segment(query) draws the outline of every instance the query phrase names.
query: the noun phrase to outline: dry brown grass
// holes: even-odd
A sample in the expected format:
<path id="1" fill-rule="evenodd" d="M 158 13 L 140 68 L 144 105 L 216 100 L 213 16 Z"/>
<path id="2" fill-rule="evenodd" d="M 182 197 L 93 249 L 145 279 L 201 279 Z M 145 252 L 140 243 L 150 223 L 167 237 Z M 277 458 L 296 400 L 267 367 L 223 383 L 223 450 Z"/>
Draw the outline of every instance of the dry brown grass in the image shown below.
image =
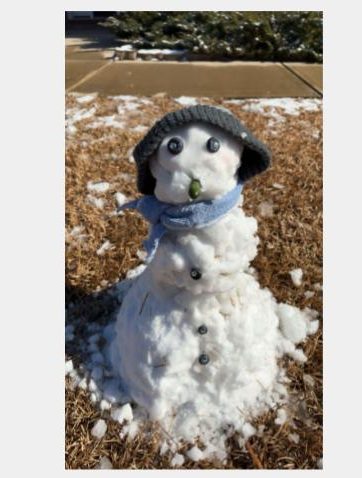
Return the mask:
<path id="1" fill-rule="evenodd" d="M 112 216 L 115 206 L 113 193 L 118 190 L 129 196 L 137 196 L 134 165 L 128 161 L 129 151 L 144 134 L 126 130 L 140 123 L 147 126 L 168 111 L 179 106 L 172 99 L 162 95 L 157 95 L 140 110 L 128 112 L 126 129 L 104 128 L 87 129 L 87 124 L 93 120 L 85 120 L 77 124 L 78 132 L 68 140 L 66 152 L 66 273 L 67 300 L 88 320 L 100 320 L 105 313 L 103 304 L 88 302 L 92 292 L 105 289 L 115 282 L 125 277 L 126 272 L 140 262 L 136 254 L 147 232 L 147 225 L 136 212 L 126 212 L 124 216 Z M 322 294 L 318 291 L 308 300 L 303 292 L 313 290 L 314 283 L 322 283 L 322 116 L 320 112 L 303 112 L 298 116 L 289 116 L 280 111 L 286 120 L 274 130 L 268 126 L 269 117 L 243 110 L 237 105 L 227 104 L 229 108 L 261 139 L 269 145 L 273 153 L 273 166 L 268 172 L 253 180 L 244 190 L 244 210 L 258 219 L 260 241 L 259 252 L 253 263 L 261 284 L 270 289 L 278 300 L 302 307 L 309 306 L 322 313 Z M 230 439 L 230 455 L 226 465 L 215 463 L 186 461 L 182 468 L 244 468 L 299 469 L 316 468 L 317 461 L 322 454 L 322 329 L 303 346 L 308 360 L 303 366 L 288 359 L 282 361 L 290 379 L 291 411 L 288 421 L 280 427 L 274 424 L 275 415 L 272 411 L 255 422 L 266 426 L 264 433 L 249 440 L 246 449 L 240 449 L 236 438 Z M 120 425 L 109 421 L 105 438 L 97 442 L 89 433 L 96 419 L 107 413 L 94 409 L 84 391 L 72 389 L 67 381 L 66 388 L 66 467 L 88 469 L 96 467 L 101 456 L 107 456 L 115 468 L 169 468 L 169 455 L 160 456 L 158 449 L 158 431 L 139 434 L 132 442 L 119 437 Z M 107 202 L 103 210 L 87 203 L 87 183 L 91 180 L 103 180 L 111 183 L 111 189 L 101 195 Z M 116 113 L 116 100 L 98 97 L 94 102 L 98 107 L 96 115 L 104 116 Z M 291 282 L 289 271 L 300 266 L 304 270 L 303 285 L 297 289 Z M 272 202 L 274 212 L 271 217 L 261 216 L 258 206 L 265 201 Z M 84 226 L 85 239 L 81 242 L 70 235 L 72 228 L 80 225 Z M 115 247 L 101 256 L 97 255 L 96 251 L 107 238 Z M 290 440 L 289 433 L 297 433 L 300 438 L 297 444 Z M 70 96 L 66 98 L 68 108 L 76 104 L 74 97 Z M 222 100 L 206 100 L 211 104 L 223 104 Z M 283 184 L 283 189 L 274 188 L 273 183 Z M 129 172 L 130 178 L 121 175 Z"/>

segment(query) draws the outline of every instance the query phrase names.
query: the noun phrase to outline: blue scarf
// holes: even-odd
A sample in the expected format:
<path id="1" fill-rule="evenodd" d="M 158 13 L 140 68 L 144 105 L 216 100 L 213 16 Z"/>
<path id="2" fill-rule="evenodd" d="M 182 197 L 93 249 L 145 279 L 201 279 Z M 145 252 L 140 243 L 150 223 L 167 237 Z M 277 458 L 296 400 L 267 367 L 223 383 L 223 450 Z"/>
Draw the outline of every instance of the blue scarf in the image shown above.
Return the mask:
<path id="1" fill-rule="evenodd" d="M 121 206 L 118 211 L 125 209 L 135 209 L 139 211 L 152 226 L 147 240 L 143 242 L 148 255 L 146 262 L 150 262 L 154 255 L 161 239 L 167 230 L 184 230 L 204 227 L 216 222 L 237 204 L 242 190 L 243 185 L 239 183 L 235 187 L 222 197 L 217 199 L 199 201 L 187 204 L 175 205 L 159 201 L 154 195 L 145 196 L 139 199 L 134 200 Z"/>

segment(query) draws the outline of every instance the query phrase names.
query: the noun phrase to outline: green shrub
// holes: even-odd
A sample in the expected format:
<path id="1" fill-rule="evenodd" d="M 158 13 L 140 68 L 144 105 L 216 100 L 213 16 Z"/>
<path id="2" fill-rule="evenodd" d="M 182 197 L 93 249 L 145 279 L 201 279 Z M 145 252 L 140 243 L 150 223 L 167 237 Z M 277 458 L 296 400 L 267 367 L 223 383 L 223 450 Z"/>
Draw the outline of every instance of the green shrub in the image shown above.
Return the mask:
<path id="1" fill-rule="evenodd" d="M 276 61 L 295 61 L 322 62 L 322 12 L 150 12 L 134 12 L 119 12 L 114 16 L 107 19 L 103 24 L 114 31 L 123 44 L 131 43 L 138 48 L 163 48 L 186 49 L 195 54 L 204 54 L 209 57 L 230 59 Z"/>

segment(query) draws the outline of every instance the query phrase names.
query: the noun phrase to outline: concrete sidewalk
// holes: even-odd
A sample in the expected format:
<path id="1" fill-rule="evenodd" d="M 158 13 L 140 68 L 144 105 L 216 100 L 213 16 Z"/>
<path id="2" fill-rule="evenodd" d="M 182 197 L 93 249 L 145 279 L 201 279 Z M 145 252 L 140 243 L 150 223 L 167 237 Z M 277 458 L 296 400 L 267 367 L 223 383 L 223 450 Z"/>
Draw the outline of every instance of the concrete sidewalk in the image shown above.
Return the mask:
<path id="1" fill-rule="evenodd" d="M 112 33 L 102 27 L 93 27 L 67 32 L 65 58 L 66 62 L 65 75 L 66 90 L 85 93 L 96 92 L 107 95 L 131 94 L 136 95 L 151 95 L 162 92 L 175 96 L 203 96 L 233 98 L 276 97 L 322 97 L 323 86 L 322 73 L 323 66 L 318 64 L 255 62 L 247 62 L 235 61 L 231 62 L 185 61 L 113 61 L 112 59 L 117 40 Z"/>

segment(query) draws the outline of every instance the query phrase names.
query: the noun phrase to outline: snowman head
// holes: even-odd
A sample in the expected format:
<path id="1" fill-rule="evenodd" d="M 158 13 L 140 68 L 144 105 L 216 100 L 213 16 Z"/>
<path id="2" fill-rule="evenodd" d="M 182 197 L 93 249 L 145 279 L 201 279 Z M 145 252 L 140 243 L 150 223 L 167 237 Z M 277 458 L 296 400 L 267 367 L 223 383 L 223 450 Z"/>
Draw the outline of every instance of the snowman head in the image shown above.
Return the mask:
<path id="1" fill-rule="evenodd" d="M 225 194 L 237 184 L 237 171 L 239 167 L 243 148 L 242 144 L 220 128 L 200 122 L 194 122 L 177 128 L 166 135 L 155 154 L 151 157 L 149 165 L 151 173 L 156 181 L 154 194 L 161 201 L 174 204 L 185 203 L 189 201 L 213 199 Z"/>
<path id="2" fill-rule="evenodd" d="M 144 194 L 154 194 L 161 201 L 173 204 L 177 204 L 217 198 L 227 193 L 239 182 L 243 182 L 266 169 L 270 161 L 270 154 L 266 147 L 251 134 L 227 109 L 202 105 L 197 105 L 170 113 L 156 123 L 146 136 L 136 147 L 134 153 L 138 170 L 138 189 Z"/>

